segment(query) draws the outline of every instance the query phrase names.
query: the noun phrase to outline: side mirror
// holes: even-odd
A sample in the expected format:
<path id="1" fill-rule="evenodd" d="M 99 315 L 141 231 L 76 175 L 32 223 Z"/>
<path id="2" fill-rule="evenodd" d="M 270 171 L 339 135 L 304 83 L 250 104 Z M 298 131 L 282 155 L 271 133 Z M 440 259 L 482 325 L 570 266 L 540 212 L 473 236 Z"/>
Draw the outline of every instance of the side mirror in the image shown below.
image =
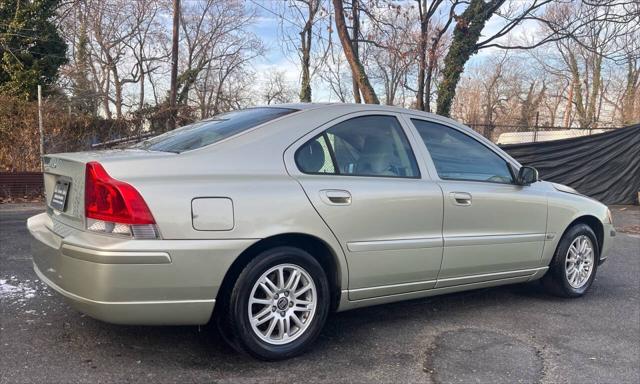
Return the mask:
<path id="1" fill-rule="evenodd" d="M 517 177 L 517 184 L 522 185 L 529 185 L 538 181 L 539 180 L 539 176 L 538 172 L 535 168 L 527 166 L 522 166 L 519 171 Z"/>

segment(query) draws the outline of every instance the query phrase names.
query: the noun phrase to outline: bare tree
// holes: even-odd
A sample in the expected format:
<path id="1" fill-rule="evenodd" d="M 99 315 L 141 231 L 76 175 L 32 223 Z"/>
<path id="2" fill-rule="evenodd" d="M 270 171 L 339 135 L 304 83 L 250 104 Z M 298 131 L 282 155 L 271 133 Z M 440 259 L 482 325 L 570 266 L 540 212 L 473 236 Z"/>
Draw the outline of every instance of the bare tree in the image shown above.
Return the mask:
<path id="1" fill-rule="evenodd" d="M 348 88 L 351 86 L 351 79 L 350 72 L 347 61 L 342 54 L 341 49 L 334 44 L 331 39 L 331 35 L 329 35 L 329 45 L 328 50 L 329 54 L 324 67 L 318 71 L 319 78 L 328 86 L 331 93 L 336 96 L 339 101 L 344 103 L 350 101 L 350 94 L 352 90 Z"/>
<path id="2" fill-rule="evenodd" d="M 357 84 L 358 90 L 361 93 L 365 103 L 375 104 L 379 104 L 378 98 L 359 57 L 357 52 L 352 45 L 352 40 L 349 35 L 346 24 L 343 4 L 342 0 L 333 0 L 335 16 L 335 23 L 338 35 L 347 61 L 351 69 L 352 75 Z M 354 96 L 358 102 L 357 92 L 354 91 Z M 357 40 L 356 34 L 354 39 Z"/>
<path id="3" fill-rule="evenodd" d="M 177 78 L 178 74 L 179 46 L 180 25 L 181 13 L 181 7 L 180 0 L 173 0 L 172 29 L 171 69 L 170 86 L 169 94 L 170 116 L 167 122 L 167 129 L 172 129 L 176 127 L 177 101 L 177 94 L 178 82 Z"/>
<path id="4" fill-rule="evenodd" d="M 280 71 L 273 71 L 269 73 L 261 92 L 261 97 L 264 103 L 268 105 L 273 104 L 278 104 L 292 102 L 295 97 L 295 90 L 286 80 L 284 72 Z"/>
<path id="5" fill-rule="evenodd" d="M 302 102 L 311 102 L 312 96 L 312 80 L 319 68 L 324 65 L 328 53 L 327 46 L 322 47 L 322 42 L 325 38 L 322 33 L 329 15 L 327 8 L 327 0 L 286 0 L 273 3 L 273 10 L 267 11 L 278 17 L 280 29 L 280 44 L 285 54 L 295 56 L 295 60 L 300 64 L 301 74 L 301 82 L 299 95 Z"/>
<path id="6" fill-rule="evenodd" d="M 505 104 L 509 96 L 504 88 L 506 87 L 510 79 L 507 78 L 507 69 L 509 56 L 504 52 L 500 56 L 491 58 L 485 67 L 486 73 L 482 82 L 483 90 L 482 100 L 483 120 L 484 127 L 482 133 L 486 137 L 491 139 L 499 113 L 504 112 Z"/>
<path id="7" fill-rule="evenodd" d="M 168 49 L 165 29 L 163 25 L 159 20 L 162 11 L 168 8 L 169 4 L 156 0 L 138 0 L 132 3 L 132 25 L 135 25 L 134 33 L 131 39 L 124 42 L 130 50 L 136 65 L 133 70 L 134 77 L 138 79 L 139 92 L 138 93 L 138 109 L 143 108 L 145 103 L 145 85 L 148 78 L 161 67 L 161 63 L 169 58 L 171 54 Z"/>
<path id="8" fill-rule="evenodd" d="M 420 29 L 420 34 L 417 53 L 418 52 L 419 61 L 416 89 L 416 108 L 420 110 L 430 111 L 431 92 L 432 80 L 437 67 L 437 62 L 439 57 L 438 51 L 442 46 L 442 40 L 448 30 L 454 19 L 456 8 L 463 1 L 453 0 L 448 1 L 440 0 L 435 0 L 430 3 L 426 0 L 415 0 L 418 4 L 418 10 Z M 442 10 L 446 4 L 449 7 L 445 21 L 436 21 L 437 12 Z"/>
<path id="9" fill-rule="evenodd" d="M 300 95 L 300 101 L 305 102 L 311 102 L 311 77 L 310 68 L 312 37 L 315 16 L 320 8 L 320 0 L 300 0 L 301 3 L 305 5 L 307 17 L 303 28 L 300 34 L 300 47 L 301 55 L 302 77 Z"/>
<path id="10" fill-rule="evenodd" d="M 101 68 L 101 79 L 100 83 L 103 94 L 103 106 L 108 117 L 111 117 L 110 102 L 114 103 L 117 119 L 123 119 L 123 89 L 127 83 L 136 83 L 139 79 L 139 75 L 136 71 L 137 67 L 126 60 L 128 48 L 131 44 L 131 40 L 137 33 L 139 26 L 135 21 L 132 3 L 122 0 L 115 0 L 102 2 L 95 0 L 87 0 L 90 12 L 88 16 L 88 21 L 92 31 L 95 44 L 93 48 L 94 60 Z M 110 87 L 113 83 L 114 93 L 111 97 Z"/>
<path id="11" fill-rule="evenodd" d="M 396 97 L 405 83 L 409 72 L 416 63 L 413 41 L 418 33 L 408 10 L 402 10 L 398 12 L 389 12 L 379 16 L 368 33 L 369 40 L 376 41 L 365 52 L 367 57 L 371 58 L 369 65 L 372 79 L 377 80 L 382 83 L 384 90 L 384 102 L 388 105 L 396 105 Z"/>
<path id="12" fill-rule="evenodd" d="M 254 57 L 260 54 L 262 47 L 258 38 L 246 29 L 254 15 L 246 11 L 242 3 L 229 0 L 207 0 L 202 2 L 188 3 L 182 7 L 181 18 L 181 24 L 184 52 L 181 56 L 181 69 L 178 78 L 178 103 L 183 104 L 188 103 L 190 91 L 201 76 L 205 76 L 220 63 L 239 58 L 242 60 L 245 51 L 251 50 Z"/>

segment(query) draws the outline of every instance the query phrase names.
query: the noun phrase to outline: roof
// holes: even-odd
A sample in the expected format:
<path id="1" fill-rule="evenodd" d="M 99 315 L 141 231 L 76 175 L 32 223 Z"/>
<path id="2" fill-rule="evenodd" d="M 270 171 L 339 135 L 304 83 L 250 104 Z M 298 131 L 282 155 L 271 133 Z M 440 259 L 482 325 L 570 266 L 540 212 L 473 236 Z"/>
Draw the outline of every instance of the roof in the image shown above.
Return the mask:
<path id="1" fill-rule="evenodd" d="M 310 110 L 324 108 L 341 108 L 350 110 L 354 112 L 365 110 L 371 110 L 390 111 L 404 113 L 418 114 L 432 116 L 439 116 L 432 113 L 399 107 L 386 105 L 376 104 L 343 103 L 338 102 L 334 103 L 315 103 L 293 103 L 277 104 L 263 105 L 259 107 L 289 108 L 301 110 Z"/>

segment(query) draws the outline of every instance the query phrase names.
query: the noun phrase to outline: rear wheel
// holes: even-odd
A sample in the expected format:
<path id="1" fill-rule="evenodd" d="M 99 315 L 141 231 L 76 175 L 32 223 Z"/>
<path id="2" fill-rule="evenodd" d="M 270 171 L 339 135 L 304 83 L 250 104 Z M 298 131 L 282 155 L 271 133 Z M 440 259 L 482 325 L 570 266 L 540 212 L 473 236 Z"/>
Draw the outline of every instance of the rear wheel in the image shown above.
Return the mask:
<path id="1" fill-rule="evenodd" d="M 567 230 L 560 242 L 550 266 L 549 272 L 543 278 L 543 284 L 550 293 L 563 297 L 578 297 L 584 295 L 591 286 L 596 274 L 599 256 L 599 250 L 597 240 L 593 231 L 588 225 L 579 223 L 573 226 Z"/>
<path id="2" fill-rule="evenodd" d="M 327 317 L 329 309 L 329 287 L 326 275 L 318 261 L 305 251 L 294 247 L 278 247 L 263 252 L 248 264 L 239 276 L 232 291 L 226 316 L 227 329 L 233 333 L 233 345 L 258 358 L 269 360 L 277 360 L 292 357 L 301 353 L 312 344 L 319 334 Z"/>

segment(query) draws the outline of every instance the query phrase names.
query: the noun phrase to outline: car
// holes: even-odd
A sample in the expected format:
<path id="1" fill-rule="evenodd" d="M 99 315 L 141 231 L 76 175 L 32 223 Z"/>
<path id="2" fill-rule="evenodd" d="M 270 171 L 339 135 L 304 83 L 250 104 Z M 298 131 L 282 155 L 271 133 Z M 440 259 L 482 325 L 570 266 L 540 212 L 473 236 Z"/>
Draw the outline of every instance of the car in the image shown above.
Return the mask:
<path id="1" fill-rule="evenodd" d="M 608 207 L 565 186 L 539 180 L 537 170 L 522 165 L 478 133 L 450 119 L 418 111 L 378 105 L 308 103 L 257 107 L 225 113 L 154 137 L 125 149 L 48 155 L 43 158 L 47 212 L 28 218 L 35 272 L 43 282 L 68 299 L 73 307 L 99 320 L 120 324 L 159 325 L 216 324 L 232 346 L 259 359 L 276 360 L 299 355 L 314 342 L 331 312 L 486 287 L 540 280 L 546 289 L 562 297 L 580 297 L 590 288 L 615 235 Z"/>

